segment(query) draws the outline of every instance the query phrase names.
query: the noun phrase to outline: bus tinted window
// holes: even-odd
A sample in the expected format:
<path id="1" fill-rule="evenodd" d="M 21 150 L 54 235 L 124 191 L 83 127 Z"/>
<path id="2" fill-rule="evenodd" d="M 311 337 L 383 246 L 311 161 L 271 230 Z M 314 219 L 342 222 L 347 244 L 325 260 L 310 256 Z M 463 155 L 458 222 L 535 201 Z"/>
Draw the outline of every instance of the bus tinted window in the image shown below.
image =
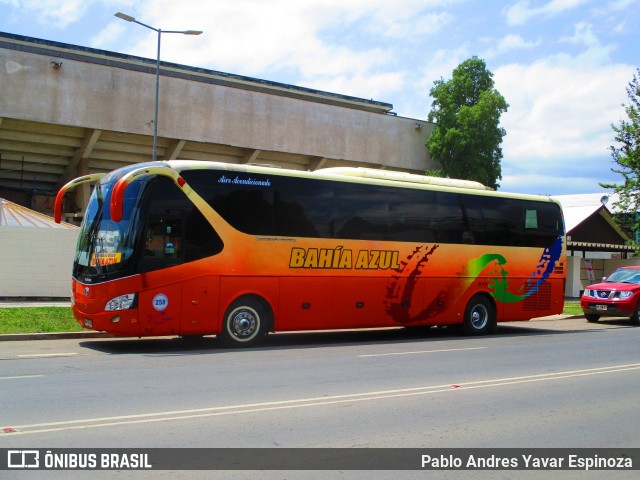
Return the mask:
<path id="1" fill-rule="evenodd" d="M 437 219 L 436 234 L 436 241 L 442 243 L 465 243 L 464 238 L 464 233 L 467 227 L 464 225 L 462 212 L 459 195 L 447 192 L 436 192 L 435 198 L 435 202 L 432 207 L 433 209 L 433 216 Z"/>
<path id="2" fill-rule="evenodd" d="M 436 192 L 409 189 L 403 190 L 395 189 L 389 203 L 389 230 L 390 240 L 413 242 L 436 242 L 438 230 L 438 223 L 435 216 L 434 208 Z"/>
<path id="3" fill-rule="evenodd" d="M 183 177 L 195 191 L 215 209 L 228 223 L 241 232 L 254 235 L 274 235 L 274 193 L 271 187 L 271 180 L 261 175 L 209 170 L 193 170 L 180 173 Z"/>
<path id="4" fill-rule="evenodd" d="M 232 225 L 237 229 L 248 234 L 259 235 L 274 235 L 274 208 L 273 204 L 272 191 L 266 191 L 246 186 L 231 191 L 225 192 L 221 192 L 210 201 L 211 205 Z"/>
<path id="5" fill-rule="evenodd" d="M 464 196 L 465 215 L 468 220 L 469 226 L 476 244 L 511 246 L 523 245 L 522 210 L 521 202 L 517 200 L 476 195 Z"/>
<path id="6" fill-rule="evenodd" d="M 389 202 L 390 193 L 388 188 L 378 186 L 343 183 L 336 182 L 334 188 L 335 194 L 334 215 L 336 238 L 379 240 L 388 240 Z"/>
<path id="7" fill-rule="evenodd" d="M 560 210 L 556 204 L 478 194 L 416 189 L 284 176 L 199 170 L 181 172 L 183 176 L 198 193 L 235 228 L 247 234 L 321 238 L 402 241 L 409 242 L 475 244 L 483 245 L 549 247 L 562 232 L 562 222 Z"/>
<path id="8" fill-rule="evenodd" d="M 334 234 L 333 216 L 334 200 L 334 190 L 325 182 L 306 179 L 292 179 L 283 177 L 277 179 L 273 182 L 276 188 L 274 201 L 275 207 L 275 234 L 279 236 L 291 236 L 325 238 L 332 238 Z"/>

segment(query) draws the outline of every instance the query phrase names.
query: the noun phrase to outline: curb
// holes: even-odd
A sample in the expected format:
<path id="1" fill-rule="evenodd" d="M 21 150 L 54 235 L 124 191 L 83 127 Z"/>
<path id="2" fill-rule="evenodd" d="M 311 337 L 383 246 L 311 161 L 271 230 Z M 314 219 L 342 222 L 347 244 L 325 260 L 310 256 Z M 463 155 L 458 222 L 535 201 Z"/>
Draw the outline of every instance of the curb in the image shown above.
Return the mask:
<path id="1" fill-rule="evenodd" d="M 60 333 L 36 333 L 14 334 L 10 334 L 0 335 L 0 342 L 5 341 L 15 341 L 38 340 L 74 339 L 89 338 L 113 338 L 113 335 L 103 332 L 64 332 Z"/>
<path id="2" fill-rule="evenodd" d="M 557 320 L 583 319 L 585 319 L 584 314 L 568 315 L 561 314 L 561 315 L 554 316 L 550 317 L 543 317 L 535 318 L 528 321 L 534 321 Z"/>

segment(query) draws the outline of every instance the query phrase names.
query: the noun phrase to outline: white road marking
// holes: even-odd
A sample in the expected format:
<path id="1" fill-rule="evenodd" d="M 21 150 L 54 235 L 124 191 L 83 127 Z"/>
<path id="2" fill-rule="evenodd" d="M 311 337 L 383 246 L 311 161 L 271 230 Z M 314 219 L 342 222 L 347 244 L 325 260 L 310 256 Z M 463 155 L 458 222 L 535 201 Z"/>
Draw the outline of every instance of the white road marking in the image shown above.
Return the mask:
<path id="1" fill-rule="evenodd" d="M 35 358 L 56 357 L 61 357 L 74 356 L 79 354 L 77 353 L 70 352 L 68 353 L 55 353 L 33 354 L 25 354 L 17 355 L 17 357 L 22 358 Z"/>
<path id="2" fill-rule="evenodd" d="M 629 364 L 570 371 L 513 377 L 440 385 L 347 394 L 322 397 L 316 397 L 249 404 L 212 407 L 207 408 L 143 414 L 92 418 L 57 422 L 12 426 L 4 427 L 12 429 L 11 435 L 44 433 L 138 424 L 184 420 L 211 417 L 303 408 L 395 398 L 449 392 L 456 392 L 475 389 L 563 379 L 640 370 L 640 363 Z"/>
<path id="3" fill-rule="evenodd" d="M 368 354 L 358 355 L 358 358 L 373 357 L 393 356 L 404 355 L 410 355 L 432 353 L 450 352 L 465 351 L 486 349 L 488 347 L 471 347 L 469 348 L 446 349 L 436 350 L 415 351 L 403 352 L 399 352 L 376 354 Z"/>
<path id="4" fill-rule="evenodd" d="M 0 377 L 0 380 L 22 379 L 32 378 L 36 378 L 43 377 L 43 375 L 25 375 L 21 376 L 14 376 L 4 377 Z"/>

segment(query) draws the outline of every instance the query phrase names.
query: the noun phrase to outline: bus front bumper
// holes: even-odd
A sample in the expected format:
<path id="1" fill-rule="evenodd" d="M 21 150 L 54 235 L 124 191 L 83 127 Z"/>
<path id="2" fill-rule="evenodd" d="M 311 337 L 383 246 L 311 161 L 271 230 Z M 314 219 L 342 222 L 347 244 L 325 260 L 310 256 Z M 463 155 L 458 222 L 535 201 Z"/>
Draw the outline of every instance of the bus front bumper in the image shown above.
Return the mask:
<path id="1" fill-rule="evenodd" d="M 84 328 L 97 331 L 103 331 L 118 336 L 140 336 L 138 316 L 138 310 L 134 309 L 115 311 L 105 311 L 98 313 L 88 313 L 73 305 L 72 310 L 76 321 Z"/>

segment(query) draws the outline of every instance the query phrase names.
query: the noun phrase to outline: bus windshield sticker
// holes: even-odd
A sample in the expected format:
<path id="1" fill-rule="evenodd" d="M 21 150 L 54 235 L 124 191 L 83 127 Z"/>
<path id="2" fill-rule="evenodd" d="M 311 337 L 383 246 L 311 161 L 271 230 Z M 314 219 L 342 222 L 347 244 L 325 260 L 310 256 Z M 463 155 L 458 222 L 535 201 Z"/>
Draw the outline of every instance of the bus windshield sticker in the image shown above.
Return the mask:
<path id="1" fill-rule="evenodd" d="M 243 185 L 255 186 L 270 187 L 271 185 L 271 179 L 259 180 L 251 178 L 241 178 L 237 176 L 234 178 L 230 178 L 224 175 L 219 178 L 218 183 L 224 184 Z"/>
<path id="2" fill-rule="evenodd" d="M 113 265 L 122 262 L 122 253 L 118 252 L 112 253 L 100 252 L 98 253 L 92 253 L 90 262 L 90 266 L 94 267 L 97 266 L 102 266 Z"/>

